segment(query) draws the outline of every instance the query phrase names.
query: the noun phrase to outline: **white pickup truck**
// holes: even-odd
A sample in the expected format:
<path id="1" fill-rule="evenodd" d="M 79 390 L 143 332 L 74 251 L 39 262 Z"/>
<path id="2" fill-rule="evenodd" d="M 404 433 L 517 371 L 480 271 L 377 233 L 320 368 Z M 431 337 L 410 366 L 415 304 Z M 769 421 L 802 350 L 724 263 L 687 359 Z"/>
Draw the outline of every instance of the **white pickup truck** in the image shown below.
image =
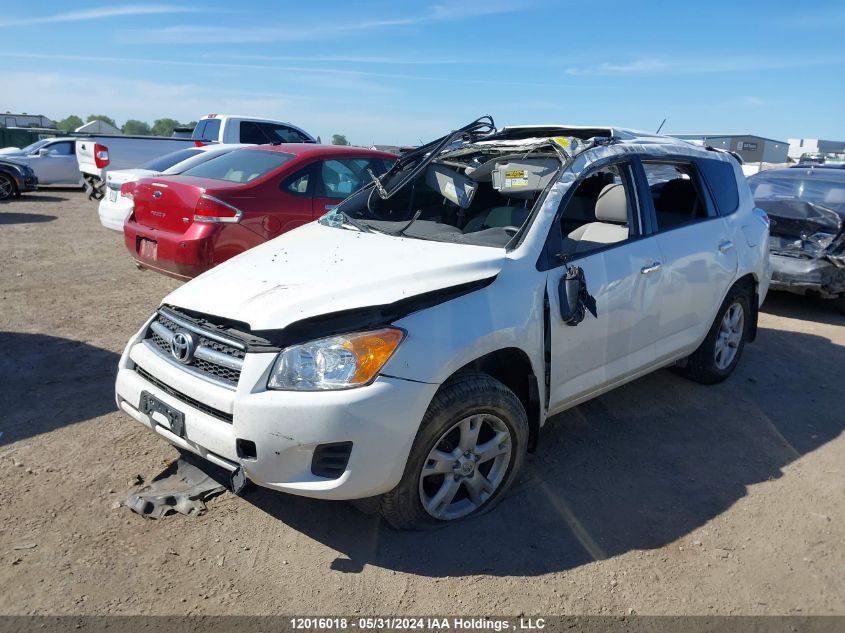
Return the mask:
<path id="1" fill-rule="evenodd" d="M 169 153 L 191 146 L 212 143 L 238 144 L 242 143 L 251 144 L 303 142 L 316 143 L 317 139 L 301 129 L 288 123 L 274 120 L 243 116 L 210 114 L 199 120 L 190 138 L 171 138 L 150 136 L 92 135 L 77 139 L 75 151 L 79 167 L 90 199 L 99 200 L 103 197 L 106 174 L 112 170 L 130 169 Z"/>

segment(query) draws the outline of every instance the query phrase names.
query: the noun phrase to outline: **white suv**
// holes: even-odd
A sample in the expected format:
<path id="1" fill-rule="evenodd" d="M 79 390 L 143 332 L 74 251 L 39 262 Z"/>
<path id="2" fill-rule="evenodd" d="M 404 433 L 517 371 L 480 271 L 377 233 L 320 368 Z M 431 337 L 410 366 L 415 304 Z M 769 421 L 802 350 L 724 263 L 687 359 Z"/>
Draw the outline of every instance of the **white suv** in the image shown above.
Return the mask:
<path id="1" fill-rule="evenodd" d="M 604 127 L 533 126 L 495 129 L 490 119 L 482 119 L 403 156 L 391 170 L 321 218 L 230 260 L 175 290 L 129 343 L 120 361 L 116 392 L 119 408 L 172 443 L 265 487 L 301 495 L 331 499 L 365 499 L 400 529 L 434 527 L 490 509 L 505 493 L 548 417 L 658 368 L 674 365 L 686 376 L 706 384 L 724 380 L 737 365 L 745 343 L 755 338 L 758 307 L 768 290 L 768 217 L 755 208 L 739 164 L 728 154 L 669 138 Z"/>

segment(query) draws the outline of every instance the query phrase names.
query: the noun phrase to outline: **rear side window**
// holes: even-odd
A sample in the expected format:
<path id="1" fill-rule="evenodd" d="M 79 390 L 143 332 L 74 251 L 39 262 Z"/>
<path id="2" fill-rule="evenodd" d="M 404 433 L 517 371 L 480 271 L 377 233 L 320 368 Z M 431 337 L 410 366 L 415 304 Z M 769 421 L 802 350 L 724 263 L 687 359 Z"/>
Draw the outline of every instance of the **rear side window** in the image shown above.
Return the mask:
<path id="1" fill-rule="evenodd" d="M 699 161 L 699 166 L 711 192 L 716 205 L 722 216 L 734 213 L 739 207 L 739 197 L 734 168 L 728 161 L 706 160 Z"/>
<path id="2" fill-rule="evenodd" d="M 307 142 L 310 140 L 299 132 L 287 126 L 276 124 L 251 121 L 242 121 L 240 124 L 240 142 L 251 144 L 284 143 L 298 143 Z"/>
<path id="3" fill-rule="evenodd" d="M 145 163 L 140 166 L 141 169 L 146 169 L 154 171 L 163 171 L 178 163 L 202 152 L 202 150 L 195 148 L 190 148 L 176 151 L 154 159 Z"/>
<path id="4" fill-rule="evenodd" d="M 202 119 L 195 127 L 191 137 L 193 140 L 210 141 L 217 141 L 219 137 L 220 127 L 220 119 Z"/>
<path id="5" fill-rule="evenodd" d="M 695 167 L 690 163 L 676 162 L 667 163 L 659 162 L 643 162 L 642 165 L 645 172 L 655 211 L 658 230 L 662 231 L 685 225 L 709 217 L 708 209 L 697 180 Z"/>
<path id="6" fill-rule="evenodd" d="M 193 168 L 182 173 L 184 175 L 238 183 L 248 183 L 273 171 L 293 159 L 293 155 L 279 152 L 244 149 L 231 152 Z"/>
<path id="7" fill-rule="evenodd" d="M 378 176 L 385 172 L 383 161 L 376 159 L 354 158 L 356 159 L 333 159 L 322 162 L 321 171 L 322 190 L 318 195 L 323 197 L 343 199 L 372 180 L 368 173 L 368 169 Z"/>

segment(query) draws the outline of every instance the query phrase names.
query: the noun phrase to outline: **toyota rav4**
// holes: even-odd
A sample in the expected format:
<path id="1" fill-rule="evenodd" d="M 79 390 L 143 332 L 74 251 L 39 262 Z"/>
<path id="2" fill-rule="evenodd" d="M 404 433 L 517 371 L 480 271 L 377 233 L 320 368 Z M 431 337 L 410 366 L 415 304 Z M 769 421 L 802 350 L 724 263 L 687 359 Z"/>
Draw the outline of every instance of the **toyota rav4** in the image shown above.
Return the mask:
<path id="1" fill-rule="evenodd" d="M 488 510 L 501 500 L 549 417 L 661 367 L 674 366 L 690 379 L 710 384 L 728 378 L 756 333 L 757 311 L 768 289 L 768 217 L 755 207 L 739 163 L 729 154 L 670 138 L 607 127 L 532 126 L 496 128 L 488 116 L 410 152 L 323 217 L 236 257 L 175 290 L 129 342 L 120 362 L 116 393 L 118 407 L 168 441 L 263 487 L 311 497 L 367 501 L 395 527 L 419 529 L 443 525 Z"/>

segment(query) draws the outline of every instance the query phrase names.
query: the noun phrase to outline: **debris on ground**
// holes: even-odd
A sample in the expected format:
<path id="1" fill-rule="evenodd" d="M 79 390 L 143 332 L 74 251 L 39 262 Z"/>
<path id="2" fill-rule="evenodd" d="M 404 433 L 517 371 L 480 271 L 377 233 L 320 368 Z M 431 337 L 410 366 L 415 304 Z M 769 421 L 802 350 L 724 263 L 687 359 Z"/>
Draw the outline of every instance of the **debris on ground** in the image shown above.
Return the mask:
<path id="1" fill-rule="evenodd" d="M 146 518 L 159 519 L 174 513 L 178 513 L 189 516 L 202 514 L 207 510 L 206 501 L 227 489 L 228 474 L 224 471 L 207 464 L 199 465 L 183 455 L 157 476 L 148 485 L 144 485 L 128 496 L 125 503 L 132 511 Z M 143 482 L 143 478 L 139 474 L 138 478 Z"/>

